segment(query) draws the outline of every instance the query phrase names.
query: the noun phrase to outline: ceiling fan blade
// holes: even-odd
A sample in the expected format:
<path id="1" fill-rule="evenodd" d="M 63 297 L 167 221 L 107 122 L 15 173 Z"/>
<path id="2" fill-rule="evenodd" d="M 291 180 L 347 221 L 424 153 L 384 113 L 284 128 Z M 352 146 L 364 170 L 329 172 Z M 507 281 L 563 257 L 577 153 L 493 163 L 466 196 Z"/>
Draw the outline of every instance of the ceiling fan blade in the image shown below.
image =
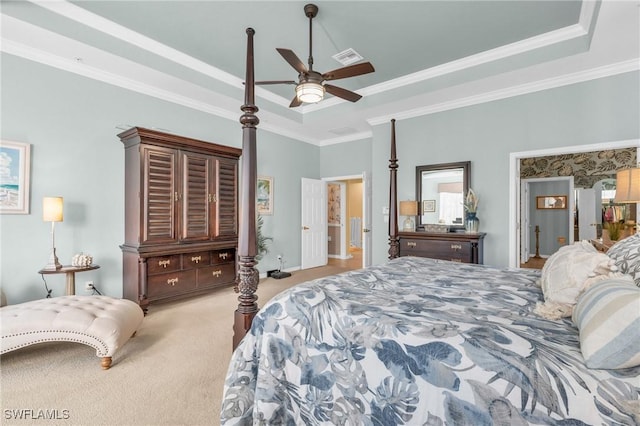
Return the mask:
<path id="1" fill-rule="evenodd" d="M 258 85 L 264 85 L 283 84 L 292 84 L 294 85 L 299 84 L 295 81 L 290 80 L 286 81 L 283 80 L 279 81 L 256 81 L 255 84 Z"/>
<path id="2" fill-rule="evenodd" d="M 287 62 L 300 74 L 304 74 L 308 72 L 307 68 L 301 60 L 297 56 L 292 50 L 281 48 L 275 48 Z"/>
<path id="3" fill-rule="evenodd" d="M 355 102 L 362 98 L 362 96 L 356 93 L 333 85 L 325 84 L 324 86 L 326 91 L 333 95 L 344 99 L 353 102 Z"/>
<path id="4" fill-rule="evenodd" d="M 361 63 L 348 66 L 327 72 L 322 74 L 323 80 L 335 80 L 345 78 L 352 77 L 369 73 L 376 71 L 373 66 L 369 61 L 365 63 Z"/>
<path id="5" fill-rule="evenodd" d="M 300 106 L 302 103 L 298 98 L 296 95 L 292 100 L 289 106 L 291 108 Z"/>

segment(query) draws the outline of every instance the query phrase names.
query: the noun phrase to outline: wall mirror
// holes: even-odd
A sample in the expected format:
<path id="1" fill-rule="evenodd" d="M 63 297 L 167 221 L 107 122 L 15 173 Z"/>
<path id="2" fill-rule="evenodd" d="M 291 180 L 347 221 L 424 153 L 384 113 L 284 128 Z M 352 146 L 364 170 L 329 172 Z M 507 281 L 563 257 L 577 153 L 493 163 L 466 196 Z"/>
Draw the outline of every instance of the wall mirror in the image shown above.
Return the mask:
<path id="1" fill-rule="evenodd" d="M 417 229 L 424 230 L 425 225 L 434 224 L 447 225 L 450 231 L 464 231 L 464 214 L 463 199 L 470 186 L 470 161 L 458 162 L 416 166 L 416 199 L 418 203 L 418 212 Z"/>

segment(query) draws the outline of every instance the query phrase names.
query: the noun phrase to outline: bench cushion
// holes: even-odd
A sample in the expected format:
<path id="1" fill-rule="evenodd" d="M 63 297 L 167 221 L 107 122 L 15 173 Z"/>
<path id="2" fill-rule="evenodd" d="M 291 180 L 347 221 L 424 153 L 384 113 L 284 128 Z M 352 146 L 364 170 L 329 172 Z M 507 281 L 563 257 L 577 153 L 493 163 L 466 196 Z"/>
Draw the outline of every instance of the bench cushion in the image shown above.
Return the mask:
<path id="1" fill-rule="evenodd" d="M 110 357 L 131 337 L 141 324 L 143 317 L 143 310 L 132 301 L 104 296 L 77 296 L 73 295 L 36 300 L 18 304 L 0 307 L 1 319 L 0 325 L 2 334 L 0 353 L 4 353 L 37 343 L 57 341 L 76 342 L 91 346 L 96 349 L 97 356 Z"/>

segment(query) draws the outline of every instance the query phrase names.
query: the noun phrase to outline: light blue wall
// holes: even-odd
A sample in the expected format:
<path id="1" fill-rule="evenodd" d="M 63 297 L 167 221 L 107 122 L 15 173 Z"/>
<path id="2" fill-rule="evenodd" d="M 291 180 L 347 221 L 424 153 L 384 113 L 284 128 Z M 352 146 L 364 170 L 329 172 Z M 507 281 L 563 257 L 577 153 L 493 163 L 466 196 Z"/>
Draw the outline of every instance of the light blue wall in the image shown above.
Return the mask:
<path id="1" fill-rule="evenodd" d="M 42 221 L 42 196 L 64 196 L 64 222 L 56 225 L 56 248 L 61 263 L 69 264 L 73 255 L 81 251 L 92 255 L 101 268 L 95 271 L 81 273 L 76 276 L 76 294 L 84 294 L 84 281 L 93 280 L 102 293 L 117 297 L 122 296 L 122 267 L 120 246 L 124 236 L 124 148 L 116 135 L 121 132 L 116 126 L 122 124 L 168 129 L 172 133 L 237 147 L 241 147 L 241 126 L 238 121 L 224 119 L 155 99 L 12 56 L 2 54 L 1 137 L 6 140 L 30 143 L 32 147 L 31 178 L 31 213 L 27 215 L 0 215 L 0 283 L 11 304 L 46 296 L 41 277 L 36 273 L 47 263 L 50 246 L 50 224 Z M 263 272 L 278 266 L 276 254 L 285 255 L 286 266 L 300 265 L 300 177 L 319 177 L 318 147 L 264 131 L 258 127 L 258 174 L 274 177 L 275 197 L 275 214 L 264 218 L 264 234 L 274 238 L 269 252 L 258 267 Z M 46 275 L 46 281 L 54 296 L 64 295 L 64 275 Z M 239 100 L 238 117 L 242 114 Z"/>
<path id="2" fill-rule="evenodd" d="M 371 172 L 371 139 L 367 138 L 361 140 L 325 146 L 321 148 L 319 157 L 320 161 L 320 169 L 322 177 L 334 177 L 359 175 L 366 171 Z"/>
<path id="3" fill-rule="evenodd" d="M 471 160 L 471 186 L 480 198 L 478 213 L 481 231 L 486 232 L 484 264 L 508 266 L 509 210 L 509 153 L 640 138 L 640 72 L 632 72 L 619 75 L 464 108 L 395 122 L 399 163 L 398 180 L 398 199 L 409 199 L 414 193 L 415 165 Z M 376 178 L 373 193 L 374 264 L 387 258 L 386 233 L 387 226 L 381 213 L 382 207 L 388 205 L 388 171 L 382 181 Z M 372 149 L 372 171 L 384 170 L 389 165 L 390 123 L 374 127 Z"/>
<path id="4" fill-rule="evenodd" d="M 31 184 L 31 215 L 0 215 L 0 284 L 12 303 L 44 297 L 44 287 L 37 272 L 46 263 L 49 253 L 49 225 L 41 220 L 41 201 L 43 196 L 59 195 L 65 197 L 65 221 L 56 227 L 56 244 L 61 261 L 68 264 L 73 254 L 81 251 L 92 254 L 102 269 L 77 275 L 78 293 L 83 293 L 84 281 L 93 280 L 104 294 L 121 297 L 121 253 L 119 248 L 124 234 L 122 189 L 124 185 L 123 148 L 117 137 L 117 125 L 126 124 L 167 129 L 174 133 L 236 147 L 240 147 L 241 127 L 237 121 L 216 117 L 11 56 L 2 53 L 1 139 L 32 143 Z M 509 153 L 531 150 L 640 138 L 638 122 L 640 100 L 639 73 L 635 72 L 499 101 L 397 122 L 399 170 L 398 199 L 408 199 L 414 196 L 415 165 L 470 160 L 472 164 L 471 184 L 480 197 L 481 230 L 488 233 L 485 243 L 485 263 L 506 266 L 508 262 L 508 197 Z M 320 148 L 258 129 L 258 174 L 274 177 L 275 214 L 264 218 L 264 234 L 275 238 L 259 268 L 262 272 L 277 267 L 276 254 L 284 254 L 286 268 L 300 265 L 300 178 L 351 175 L 371 170 L 373 186 L 373 218 L 372 229 L 374 264 L 387 259 L 388 226 L 382 215 L 382 208 L 388 205 L 388 171 L 390 127 L 387 123 L 372 128 L 373 138 Z M 64 277 L 47 276 L 47 281 L 55 296 L 63 294 Z"/>

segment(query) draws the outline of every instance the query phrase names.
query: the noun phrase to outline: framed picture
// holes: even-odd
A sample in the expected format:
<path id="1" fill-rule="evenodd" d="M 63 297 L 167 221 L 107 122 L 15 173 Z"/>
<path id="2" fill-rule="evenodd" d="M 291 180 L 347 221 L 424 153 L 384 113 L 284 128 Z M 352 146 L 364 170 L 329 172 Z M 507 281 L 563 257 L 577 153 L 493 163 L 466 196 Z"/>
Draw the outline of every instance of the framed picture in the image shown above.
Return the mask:
<path id="1" fill-rule="evenodd" d="M 435 212 L 436 210 L 436 200 L 423 200 L 423 213 Z"/>
<path id="2" fill-rule="evenodd" d="M 554 195 L 552 196 L 536 196 L 536 209 L 567 209 L 567 196 L 561 195 Z"/>
<path id="3" fill-rule="evenodd" d="M 262 177 L 258 177 L 257 184 L 257 208 L 260 215 L 273 215 L 273 177 L 260 176 Z"/>
<path id="4" fill-rule="evenodd" d="M 5 214 L 29 214 L 30 186 L 30 144 L 17 142 L 4 141 L 0 141 L 0 213 Z"/>

